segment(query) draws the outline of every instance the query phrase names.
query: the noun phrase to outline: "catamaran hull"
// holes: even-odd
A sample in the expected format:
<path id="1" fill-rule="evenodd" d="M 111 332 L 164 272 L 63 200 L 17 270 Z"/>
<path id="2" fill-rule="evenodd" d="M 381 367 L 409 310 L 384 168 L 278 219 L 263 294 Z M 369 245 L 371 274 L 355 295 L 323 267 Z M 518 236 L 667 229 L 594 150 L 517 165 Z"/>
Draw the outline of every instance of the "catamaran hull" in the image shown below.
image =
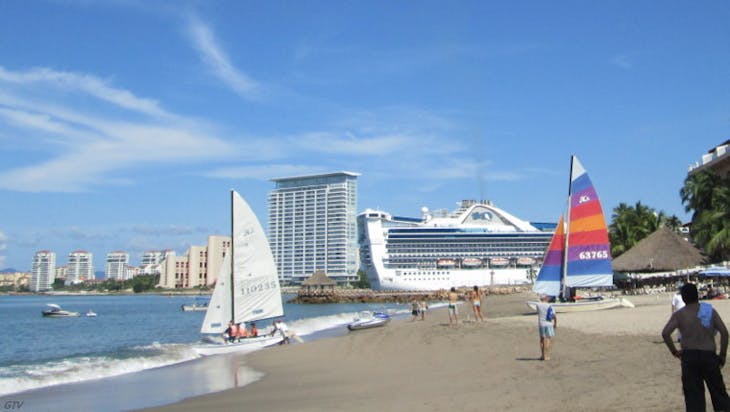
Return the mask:
<path id="1" fill-rule="evenodd" d="M 235 353 L 246 353 L 258 350 L 274 345 L 279 344 L 282 340 L 281 336 L 276 335 L 274 336 L 267 336 L 255 338 L 246 338 L 240 341 L 242 342 L 213 344 L 206 344 L 195 346 L 193 351 L 202 356 L 208 356 Z"/>
<path id="2" fill-rule="evenodd" d="M 529 283 L 529 268 L 505 268 L 501 269 L 493 268 L 485 269 L 461 269 L 439 270 L 435 275 L 433 270 L 403 269 L 387 269 L 382 267 L 378 269 L 372 268 L 368 274 L 374 289 L 383 290 L 422 291 L 434 291 L 456 287 L 490 286 L 501 285 L 520 285 Z"/>
<path id="3" fill-rule="evenodd" d="M 552 306 L 556 313 L 566 313 L 592 311 L 610 309 L 620 307 L 626 307 L 631 308 L 635 307 L 631 302 L 623 298 L 606 298 L 598 300 L 591 300 L 572 302 L 559 302 L 549 304 Z M 532 310 L 536 310 L 537 301 L 528 301 L 527 304 Z"/>

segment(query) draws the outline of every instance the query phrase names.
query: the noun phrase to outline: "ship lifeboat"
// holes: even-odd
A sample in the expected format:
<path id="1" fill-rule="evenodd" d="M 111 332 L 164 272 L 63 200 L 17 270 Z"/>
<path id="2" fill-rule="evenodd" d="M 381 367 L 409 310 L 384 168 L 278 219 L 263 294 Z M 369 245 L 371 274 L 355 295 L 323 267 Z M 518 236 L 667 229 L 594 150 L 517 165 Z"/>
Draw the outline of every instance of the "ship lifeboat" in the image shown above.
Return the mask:
<path id="1" fill-rule="evenodd" d="M 452 268 L 456 266 L 456 261 L 453 259 L 438 259 L 437 262 L 437 267 L 442 268 Z"/>
<path id="2" fill-rule="evenodd" d="M 535 259 L 531 257 L 521 257 L 517 259 L 517 265 L 524 266 L 530 266 L 534 264 L 535 264 Z"/>
<path id="3" fill-rule="evenodd" d="M 462 259 L 462 266 L 467 267 L 478 267 L 482 265 L 482 260 L 478 258 L 467 257 Z"/>
<path id="4" fill-rule="evenodd" d="M 490 265 L 493 267 L 503 267 L 507 266 L 510 262 L 508 258 L 501 257 L 497 257 L 495 258 L 491 258 L 490 261 Z"/>

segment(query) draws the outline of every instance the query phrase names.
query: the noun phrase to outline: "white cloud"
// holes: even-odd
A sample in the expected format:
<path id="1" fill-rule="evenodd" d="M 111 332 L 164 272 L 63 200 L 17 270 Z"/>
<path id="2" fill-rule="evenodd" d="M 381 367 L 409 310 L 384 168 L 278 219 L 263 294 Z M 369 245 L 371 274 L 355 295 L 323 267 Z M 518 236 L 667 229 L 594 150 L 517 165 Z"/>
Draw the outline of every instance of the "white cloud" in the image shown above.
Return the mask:
<path id="1" fill-rule="evenodd" d="M 212 170 L 206 173 L 206 176 L 217 178 L 244 179 L 269 180 L 268 179 L 291 176 L 299 176 L 324 173 L 333 171 L 325 166 L 320 165 L 316 166 L 287 164 L 267 164 L 263 165 L 253 165 L 225 167 Z"/>
<path id="2" fill-rule="evenodd" d="M 210 28 L 201 21 L 196 16 L 192 15 L 189 18 L 189 23 L 188 30 L 195 49 L 199 52 L 202 59 L 212 72 L 217 77 L 227 85 L 232 88 L 235 92 L 245 98 L 251 99 L 255 98 L 260 87 L 254 80 L 244 73 L 236 68 L 231 62 L 229 57 L 223 48 L 218 44 L 214 35 Z"/>
<path id="3" fill-rule="evenodd" d="M 129 91 L 112 87 L 106 82 L 96 77 L 89 75 L 57 71 L 46 68 L 36 68 L 23 72 L 9 72 L 0 65 L 0 82 L 29 86 L 36 83 L 41 83 L 68 90 L 82 92 L 125 109 L 156 117 L 169 118 L 175 117 L 160 107 L 157 101 L 151 99 L 139 98 Z"/>
<path id="4" fill-rule="evenodd" d="M 313 132 L 299 135 L 289 138 L 291 144 L 308 151 L 315 150 L 321 153 L 327 153 L 347 155 L 370 156 L 384 156 L 402 150 L 407 150 L 409 146 L 417 144 L 416 139 L 412 136 L 391 134 L 393 135 L 359 136 L 351 132 L 344 132 L 340 133 L 332 132 Z"/>
<path id="5" fill-rule="evenodd" d="M 129 183 L 129 179 L 114 177 L 115 172 L 143 164 L 151 165 L 189 161 L 201 161 L 224 158 L 235 155 L 235 147 L 215 135 L 209 127 L 191 119 L 186 119 L 162 110 L 153 100 L 136 98 L 131 92 L 106 86 L 103 82 L 90 76 L 78 76 L 72 73 L 56 73 L 47 69 L 36 69 L 26 72 L 11 72 L 0 68 L 0 85 L 23 86 L 0 94 L 0 127 L 4 119 L 6 126 L 23 129 L 43 138 L 45 145 L 35 145 L 36 150 L 40 148 L 50 153 L 50 158 L 9 170 L 0 171 L 0 188 L 12 190 L 38 192 L 42 191 L 65 192 L 83 191 L 102 183 Z M 103 110 L 98 103 L 91 107 L 73 103 L 62 99 L 49 99 L 43 97 L 59 91 L 63 97 L 70 93 L 80 93 L 97 99 L 112 106 L 114 115 L 101 115 L 94 113 Z M 148 116 L 133 123 L 127 120 L 130 111 Z M 17 135 L 18 144 L 27 144 L 27 135 Z M 67 105 L 48 103 L 48 100 L 61 101 Z"/>

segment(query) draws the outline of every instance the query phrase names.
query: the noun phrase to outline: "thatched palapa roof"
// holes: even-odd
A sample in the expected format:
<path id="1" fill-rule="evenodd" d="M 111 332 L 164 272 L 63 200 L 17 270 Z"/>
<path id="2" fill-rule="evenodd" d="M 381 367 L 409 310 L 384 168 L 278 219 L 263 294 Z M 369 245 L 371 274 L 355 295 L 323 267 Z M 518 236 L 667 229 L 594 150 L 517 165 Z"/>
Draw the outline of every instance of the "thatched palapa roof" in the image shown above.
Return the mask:
<path id="1" fill-rule="evenodd" d="M 326 276 L 325 272 L 322 270 L 317 270 L 311 277 L 303 281 L 302 284 L 304 286 L 333 286 L 337 284 L 336 281 Z"/>
<path id="2" fill-rule="evenodd" d="M 669 228 L 662 227 L 639 242 L 633 247 L 613 260 L 612 267 L 616 272 L 643 272 L 672 271 L 690 268 L 703 264 L 706 259 L 698 249 Z"/>

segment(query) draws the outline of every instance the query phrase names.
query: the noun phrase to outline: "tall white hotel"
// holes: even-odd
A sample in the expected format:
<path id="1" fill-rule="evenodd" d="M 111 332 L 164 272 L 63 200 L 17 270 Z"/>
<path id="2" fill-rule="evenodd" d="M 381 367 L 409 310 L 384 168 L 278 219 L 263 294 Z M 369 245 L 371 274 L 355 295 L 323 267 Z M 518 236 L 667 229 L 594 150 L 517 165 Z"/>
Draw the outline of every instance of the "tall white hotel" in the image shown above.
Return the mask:
<path id="1" fill-rule="evenodd" d="M 31 273 L 31 279 L 29 289 L 34 292 L 38 292 L 51 290 L 55 280 L 56 262 L 56 256 L 54 252 L 46 250 L 35 252 Z"/>
<path id="2" fill-rule="evenodd" d="M 65 284 L 67 285 L 80 283 L 87 280 L 95 279 L 93 263 L 93 255 L 89 251 L 78 250 L 77 251 L 71 252 L 68 257 L 67 271 Z"/>
<path id="3" fill-rule="evenodd" d="M 357 280 L 358 254 L 356 217 L 357 213 L 357 178 L 360 174 L 345 171 L 325 174 L 272 179 L 276 188 L 269 194 L 269 241 L 281 281 L 286 282 L 300 283 L 308 278 L 317 270 L 324 270 L 327 276 L 343 283 Z"/>
<path id="4" fill-rule="evenodd" d="M 111 279 L 120 281 L 129 279 L 128 271 L 129 255 L 127 252 L 121 251 L 116 251 L 114 252 L 109 252 L 106 257 L 106 270 L 105 275 L 106 279 Z"/>

